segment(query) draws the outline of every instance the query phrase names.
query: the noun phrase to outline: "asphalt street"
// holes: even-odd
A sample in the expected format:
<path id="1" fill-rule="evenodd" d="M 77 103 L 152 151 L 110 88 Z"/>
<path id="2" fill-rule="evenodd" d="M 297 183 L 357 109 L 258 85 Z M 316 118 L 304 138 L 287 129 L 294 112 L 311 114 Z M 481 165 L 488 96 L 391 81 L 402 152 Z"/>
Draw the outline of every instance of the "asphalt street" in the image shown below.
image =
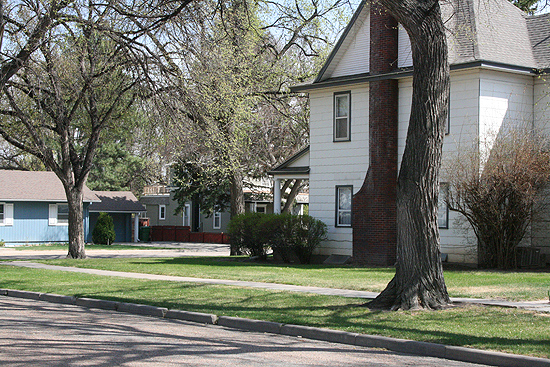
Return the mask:
<path id="1" fill-rule="evenodd" d="M 5 366 L 332 366 L 430 366 L 464 367 L 478 365 L 428 357 L 421 357 L 389 352 L 384 350 L 364 348 L 285 336 L 236 330 L 212 325 L 204 325 L 176 320 L 172 320 L 57 304 L 40 301 L 0 296 L 0 365 Z"/>

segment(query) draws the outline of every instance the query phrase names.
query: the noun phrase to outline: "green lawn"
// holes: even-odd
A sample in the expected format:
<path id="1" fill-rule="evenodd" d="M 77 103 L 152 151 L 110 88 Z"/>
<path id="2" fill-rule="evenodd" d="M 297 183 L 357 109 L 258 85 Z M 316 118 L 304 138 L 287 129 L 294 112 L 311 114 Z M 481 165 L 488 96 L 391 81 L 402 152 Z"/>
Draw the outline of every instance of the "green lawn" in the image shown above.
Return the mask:
<path id="1" fill-rule="evenodd" d="M 79 261 L 69 260 L 44 260 L 39 262 L 50 264 L 109 270 L 207 278 L 253 281 L 370 291 L 380 292 L 392 278 L 395 270 L 391 268 L 359 268 L 347 266 L 343 267 L 316 265 L 287 265 L 249 262 L 242 258 L 162 258 L 88 259 Z M 550 272 L 511 272 L 468 270 L 446 270 L 445 279 L 451 297 L 493 298 L 512 300 L 535 300 L 548 299 L 548 291 L 550 291 Z"/>
<path id="2" fill-rule="evenodd" d="M 365 300 L 235 287 L 131 279 L 6 266 L 0 263 L 0 288 L 17 289 L 157 305 L 177 309 L 313 326 L 416 340 L 485 349 L 550 358 L 550 315 L 512 309 L 493 307 L 469 306 L 434 312 L 372 312 L 361 306 Z M 297 277 L 307 274 L 306 269 L 287 267 L 270 267 L 276 271 L 281 271 L 287 278 L 294 268 Z M 249 274 L 255 266 L 247 264 L 243 266 L 227 266 L 240 269 Z M 353 274 L 353 269 L 327 268 L 330 272 L 347 271 Z M 135 259 L 146 265 L 156 261 Z M 355 269 L 364 275 L 369 273 L 368 269 Z M 321 268 L 316 270 L 322 274 Z M 87 262 L 77 262 L 83 265 Z"/>

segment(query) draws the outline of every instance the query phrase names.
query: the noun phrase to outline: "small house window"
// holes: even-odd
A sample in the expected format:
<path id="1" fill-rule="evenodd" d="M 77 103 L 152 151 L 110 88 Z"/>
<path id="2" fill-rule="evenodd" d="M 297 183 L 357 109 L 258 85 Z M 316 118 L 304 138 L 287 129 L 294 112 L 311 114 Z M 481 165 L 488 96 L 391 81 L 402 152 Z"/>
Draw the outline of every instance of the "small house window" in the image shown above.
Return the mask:
<path id="1" fill-rule="evenodd" d="M 49 226 L 55 226 L 57 225 L 62 226 L 67 226 L 69 222 L 69 215 L 68 204 L 64 203 L 60 203 L 56 204 L 49 204 Z"/>
<path id="2" fill-rule="evenodd" d="M 159 220 L 165 220 L 166 218 L 166 206 L 164 205 L 159 205 Z"/>
<path id="3" fill-rule="evenodd" d="M 57 207 L 57 224 L 60 225 L 65 225 L 69 223 L 69 212 L 68 205 L 66 204 L 58 204 Z"/>
<path id="4" fill-rule="evenodd" d="M 267 205 L 263 204 L 257 204 L 256 207 L 256 212 L 259 213 L 264 213 L 264 215 L 267 211 Z"/>
<path id="5" fill-rule="evenodd" d="M 12 226 L 13 224 L 13 204 L 0 203 L 0 226 Z"/>
<path id="6" fill-rule="evenodd" d="M 352 207 L 352 186 L 336 186 L 336 227 L 351 227 Z"/>
<path id="7" fill-rule="evenodd" d="M 334 94 L 334 141 L 350 141 L 350 120 L 351 92 L 340 93 Z"/>
<path id="8" fill-rule="evenodd" d="M 448 195 L 449 187 L 449 183 L 440 183 L 440 186 L 438 200 L 438 227 L 441 229 L 449 229 L 449 209 L 447 204 L 446 199 Z"/>
<path id="9" fill-rule="evenodd" d="M 215 212 L 213 215 L 213 229 L 221 229 L 221 213 L 219 212 Z"/>

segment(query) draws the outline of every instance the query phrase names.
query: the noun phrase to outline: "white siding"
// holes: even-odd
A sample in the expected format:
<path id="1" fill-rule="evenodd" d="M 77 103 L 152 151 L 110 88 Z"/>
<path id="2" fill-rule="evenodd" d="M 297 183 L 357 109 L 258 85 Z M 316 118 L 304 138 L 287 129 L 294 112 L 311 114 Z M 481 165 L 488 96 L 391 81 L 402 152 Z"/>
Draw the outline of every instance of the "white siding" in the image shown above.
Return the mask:
<path id="1" fill-rule="evenodd" d="M 309 152 L 306 153 L 299 158 L 291 163 L 288 167 L 305 167 L 309 166 L 309 158 L 310 160 Z"/>
<path id="2" fill-rule="evenodd" d="M 409 67 L 413 65 L 411 47 L 410 41 L 407 33 L 400 23 L 398 30 L 398 67 L 402 68 L 405 67 Z"/>
<path id="3" fill-rule="evenodd" d="M 365 73 L 369 73 L 370 45 L 370 25 L 368 13 L 368 8 L 364 17 L 358 18 L 355 25 L 357 30 L 355 34 L 349 34 L 346 40 L 333 60 L 331 67 L 328 71 L 327 77 L 337 77 Z"/>
<path id="4" fill-rule="evenodd" d="M 329 240 L 321 245 L 320 254 L 333 254 L 352 255 L 352 228 L 335 227 L 335 186 L 340 185 L 353 185 L 354 195 L 361 187 L 368 168 L 368 120 L 369 92 L 368 83 L 340 89 L 335 88 L 312 91 L 310 95 L 311 112 L 310 125 L 310 214 L 326 223 L 329 229 Z M 333 93 L 351 90 L 351 142 L 333 142 Z"/>
<path id="5" fill-rule="evenodd" d="M 450 114 L 450 134 L 445 136 L 443 148 L 443 161 L 451 158 L 454 154 L 462 149 L 470 149 L 472 142 L 477 141 L 478 134 L 479 88 L 479 71 L 470 71 L 468 72 L 452 72 L 451 77 Z M 475 262 L 471 248 L 469 232 L 457 224 L 458 214 L 454 212 L 449 212 L 449 229 L 440 229 L 441 245 L 441 252 L 448 254 L 448 260 L 454 262 Z M 399 81 L 399 95 L 398 118 L 399 123 L 398 138 L 398 164 L 400 165 L 405 147 L 406 137 L 412 100 L 412 78 L 407 78 Z M 442 171 L 442 182 L 446 182 L 444 171 Z"/>
<path id="6" fill-rule="evenodd" d="M 492 147 L 495 139 L 501 134 L 505 134 L 514 128 L 523 127 L 531 128 L 533 122 L 533 78 L 530 76 L 525 76 L 514 74 L 485 70 L 481 72 L 480 85 L 480 148 L 488 152 Z"/>

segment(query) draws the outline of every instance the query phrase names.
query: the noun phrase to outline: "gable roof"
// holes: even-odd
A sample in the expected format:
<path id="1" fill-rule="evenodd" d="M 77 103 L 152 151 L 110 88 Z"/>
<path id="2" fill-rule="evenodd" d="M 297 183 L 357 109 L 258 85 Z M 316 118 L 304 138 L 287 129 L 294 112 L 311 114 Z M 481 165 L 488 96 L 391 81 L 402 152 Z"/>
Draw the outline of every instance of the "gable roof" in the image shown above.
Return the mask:
<path id="1" fill-rule="evenodd" d="M 541 70 L 550 68 L 550 14 L 529 16 L 507 0 L 441 0 L 442 16 L 446 27 L 449 50 L 449 60 L 452 70 L 471 67 L 492 66 L 525 72 L 536 73 Z M 367 0 L 363 0 L 314 81 L 292 87 L 292 91 L 301 91 L 316 87 L 352 83 L 367 82 L 371 80 L 393 78 L 410 75 L 411 68 L 400 69 L 396 68 L 394 72 L 382 75 L 371 75 L 362 71 L 354 75 L 334 76 L 333 72 L 337 69 L 338 63 L 344 60 L 350 44 L 358 44 L 358 47 L 370 48 L 369 44 L 357 36 L 361 27 L 367 27 L 370 9 Z"/>
<path id="2" fill-rule="evenodd" d="M 128 213 L 145 212 L 146 208 L 139 202 L 132 192 L 128 191 L 92 191 L 101 201 L 92 203 L 89 208 L 89 212 L 111 212 Z"/>
<path id="3" fill-rule="evenodd" d="M 6 170 L 0 170 L 0 201 L 35 201 L 58 202 L 67 202 L 65 191 L 63 185 L 54 172 L 46 171 L 28 171 Z M 99 198 L 89 190 L 85 185 L 84 190 L 84 202 L 92 202 L 99 201 Z"/>
<path id="4" fill-rule="evenodd" d="M 310 148 L 308 144 L 308 146 L 304 148 L 267 173 L 270 175 L 293 174 L 309 174 L 310 169 L 308 164 L 307 166 L 302 165 L 298 166 L 294 163 L 299 162 L 304 158 L 309 162 L 309 152 Z"/>

